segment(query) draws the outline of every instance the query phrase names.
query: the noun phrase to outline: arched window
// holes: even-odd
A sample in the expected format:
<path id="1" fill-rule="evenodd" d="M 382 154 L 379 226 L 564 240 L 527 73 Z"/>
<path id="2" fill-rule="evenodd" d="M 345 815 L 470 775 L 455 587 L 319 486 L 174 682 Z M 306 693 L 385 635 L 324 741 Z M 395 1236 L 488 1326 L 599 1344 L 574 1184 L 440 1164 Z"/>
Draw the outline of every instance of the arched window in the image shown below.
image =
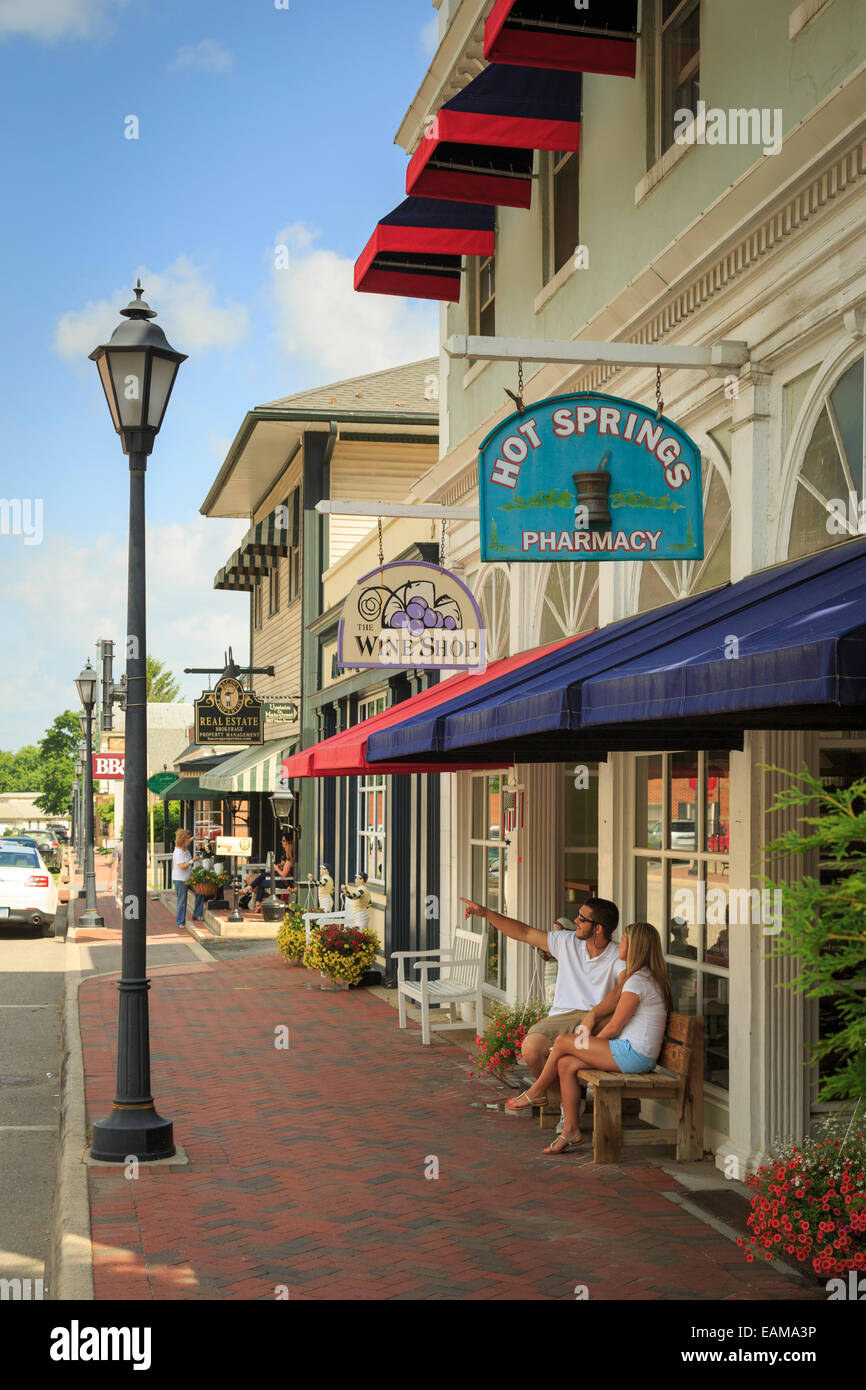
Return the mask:
<path id="1" fill-rule="evenodd" d="M 789 558 L 797 558 L 827 547 L 860 530 L 860 506 L 866 492 L 864 472 L 864 397 L 866 393 L 866 357 L 860 356 L 843 373 L 825 396 L 804 452 L 797 476 L 788 550 Z"/>
<path id="2" fill-rule="evenodd" d="M 541 645 L 597 627 L 599 620 L 599 605 L 598 596 L 600 567 L 598 562 L 579 563 L 559 562 L 550 565 L 542 581 L 541 602 L 538 629 L 538 641 Z"/>
<path id="3" fill-rule="evenodd" d="M 510 580 L 507 570 L 500 565 L 486 570 L 476 595 L 487 635 L 486 644 L 487 657 L 490 661 L 510 655 Z"/>
<path id="4" fill-rule="evenodd" d="M 647 561 L 641 563 L 637 608 L 641 612 L 714 587 L 730 580 L 731 528 L 731 508 L 727 480 L 720 466 L 710 458 L 702 457 L 703 512 L 704 516 L 704 558 L 699 560 Z M 730 426 L 724 426 L 711 434 L 723 463 L 729 464 Z"/>

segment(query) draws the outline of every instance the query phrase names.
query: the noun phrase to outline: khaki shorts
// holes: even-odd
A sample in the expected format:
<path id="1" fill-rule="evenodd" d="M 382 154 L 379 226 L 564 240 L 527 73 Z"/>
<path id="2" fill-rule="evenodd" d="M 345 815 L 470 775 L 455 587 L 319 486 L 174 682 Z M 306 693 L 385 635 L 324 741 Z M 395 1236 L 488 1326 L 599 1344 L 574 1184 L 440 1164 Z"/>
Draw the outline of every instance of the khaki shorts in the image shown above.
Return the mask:
<path id="1" fill-rule="evenodd" d="M 577 1010 L 569 1012 L 558 1014 L 544 1018 L 532 1026 L 528 1031 L 526 1036 L 539 1035 L 553 1041 L 563 1034 L 576 1032 L 586 1015 L 587 1010 Z"/>

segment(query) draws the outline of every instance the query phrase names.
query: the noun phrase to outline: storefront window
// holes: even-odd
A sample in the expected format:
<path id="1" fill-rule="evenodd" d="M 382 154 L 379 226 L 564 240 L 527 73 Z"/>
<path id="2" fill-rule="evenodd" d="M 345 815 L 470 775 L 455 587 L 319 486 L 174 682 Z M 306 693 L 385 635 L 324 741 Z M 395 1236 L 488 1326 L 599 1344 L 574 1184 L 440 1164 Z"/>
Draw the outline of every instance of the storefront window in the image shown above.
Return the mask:
<path id="1" fill-rule="evenodd" d="M 849 743 L 841 741 L 822 746 L 820 752 L 820 777 L 825 790 L 833 791 L 848 788 L 856 781 L 866 778 L 866 741 L 860 740 Z M 814 1040 L 817 1041 L 840 1030 L 842 1022 L 836 1002 L 832 995 L 826 995 L 817 1000 Z M 843 1058 L 832 1053 L 820 1059 L 814 1070 L 815 1091 L 820 1082 L 839 1070 Z M 838 871 L 828 864 L 820 866 L 819 875 L 821 883 L 828 883 Z M 858 980 L 857 987 L 862 990 L 866 1006 L 866 980 Z M 824 1104 L 821 1109 L 831 1108 Z"/>
<path id="2" fill-rule="evenodd" d="M 598 764 L 577 766 L 570 764 L 562 768 L 565 781 L 565 844 L 563 886 L 558 907 L 559 914 L 574 919 L 578 908 L 587 897 L 596 895 L 598 882 Z"/>
<path id="3" fill-rule="evenodd" d="M 729 889 L 729 753 L 725 750 L 639 756 L 636 769 L 635 890 L 636 917 L 658 927 L 669 968 L 675 1011 L 703 1016 L 705 1045 L 704 1076 L 706 1083 L 728 1090 L 728 968 L 732 894 Z"/>
<path id="4" fill-rule="evenodd" d="M 357 822 L 358 852 L 357 857 L 358 869 L 366 873 L 370 881 L 379 884 L 385 884 L 385 809 L 386 787 L 385 778 L 374 775 L 358 779 L 358 809 Z"/>
<path id="5" fill-rule="evenodd" d="M 504 887 L 508 848 L 503 830 L 503 802 L 504 774 L 476 774 L 472 775 L 470 840 L 472 899 L 496 912 L 505 912 Z M 504 992 L 507 986 L 506 938 L 489 925 L 485 980 L 488 985 Z M 482 930 L 479 919 L 471 919 L 472 930 Z"/>
<path id="6" fill-rule="evenodd" d="M 792 517 L 789 557 L 794 558 L 815 552 L 866 529 L 860 510 L 866 490 L 864 486 L 864 397 L 866 393 L 866 358 L 861 357 L 844 372 L 826 398 L 809 440 L 797 480 L 797 490 Z"/>
<path id="7" fill-rule="evenodd" d="M 551 564 L 544 582 L 538 641 L 542 645 L 595 628 L 599 621 L 598 595 L 599 563 L 562 563 Z"/>

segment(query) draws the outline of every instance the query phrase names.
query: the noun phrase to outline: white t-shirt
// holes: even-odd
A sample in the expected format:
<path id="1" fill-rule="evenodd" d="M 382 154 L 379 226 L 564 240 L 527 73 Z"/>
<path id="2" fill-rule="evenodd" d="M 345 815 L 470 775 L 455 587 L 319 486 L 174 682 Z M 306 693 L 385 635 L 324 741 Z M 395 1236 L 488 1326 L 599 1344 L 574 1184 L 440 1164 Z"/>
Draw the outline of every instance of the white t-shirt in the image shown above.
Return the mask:
<path id="1" fill-rule="evenodd" d="M 172 879 L 187 881 L 191 873 L 192 857 L 187 849 L 174 848 L 173 856 Z"/>
<path id="2" fill-rule="evenodd" d="M 588 1010 L 599 1004 L 613 986 L 624 967 L 619 958 L 618 946 L 610 941 L 602 953 L 595 957 L 590 956 L 586 942 L 578 937 L 575 931 L 551 931 L 547 936 L 547 950 L 559 962 L 555 993 L 550 1015 L 556 1015 L 582 1009 Z"/>
<path id="3" fill-rule="evenodd" d="M 637 995 L 639 1000 L 637 1009 L 618 1035 L 620 1040 L 628 1041 L 634 1049 L 644 1056 L 656 1060 L 661 1050 L 667 1014 L 667 1010 L 663 995 L 649 968 L 643 968 L 628 978 L 623 987 L 623 995 L 629 993 Z"/>

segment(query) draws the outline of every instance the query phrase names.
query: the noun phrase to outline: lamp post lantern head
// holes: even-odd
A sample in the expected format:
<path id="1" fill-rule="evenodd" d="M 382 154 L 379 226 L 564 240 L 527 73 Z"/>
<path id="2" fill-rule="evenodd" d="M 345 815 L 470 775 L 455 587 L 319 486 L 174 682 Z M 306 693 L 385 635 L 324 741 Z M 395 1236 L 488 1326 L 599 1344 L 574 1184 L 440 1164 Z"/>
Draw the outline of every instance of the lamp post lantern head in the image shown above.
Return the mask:
<path id="1" fill-rule="evenodd" d="M 282 825 L 288 823 L 294 798 L 292 791 L 274 792 L 269 798 L 275 818 Z"/>
<path id="2" fill-rule="evenodd" d="M 96 698 L 97 675 L 88 658 L 87 664 L 75 681 L 78 693 L 85 710 L 89 712 L 92 708 Z M 87 715 L 80 716 L 81 733 L 86 733 L 87 727 Z"/>
<path id="3" fill-rule="evenodd" d="M 120 313 L 126 320 L 115 329 L 108 344 L 98 346 L 89 356 L 96 362 L 115 428 L 121 437 L 124 454 L 150 454 L 156 435 L 160 429 L 179 366 L 187 357 L 170 346 L 162 329 L 151 322 L 157 315 L 142 298 L 143 291 L 139 280 L 135 289 L 135 299 Z"/>

